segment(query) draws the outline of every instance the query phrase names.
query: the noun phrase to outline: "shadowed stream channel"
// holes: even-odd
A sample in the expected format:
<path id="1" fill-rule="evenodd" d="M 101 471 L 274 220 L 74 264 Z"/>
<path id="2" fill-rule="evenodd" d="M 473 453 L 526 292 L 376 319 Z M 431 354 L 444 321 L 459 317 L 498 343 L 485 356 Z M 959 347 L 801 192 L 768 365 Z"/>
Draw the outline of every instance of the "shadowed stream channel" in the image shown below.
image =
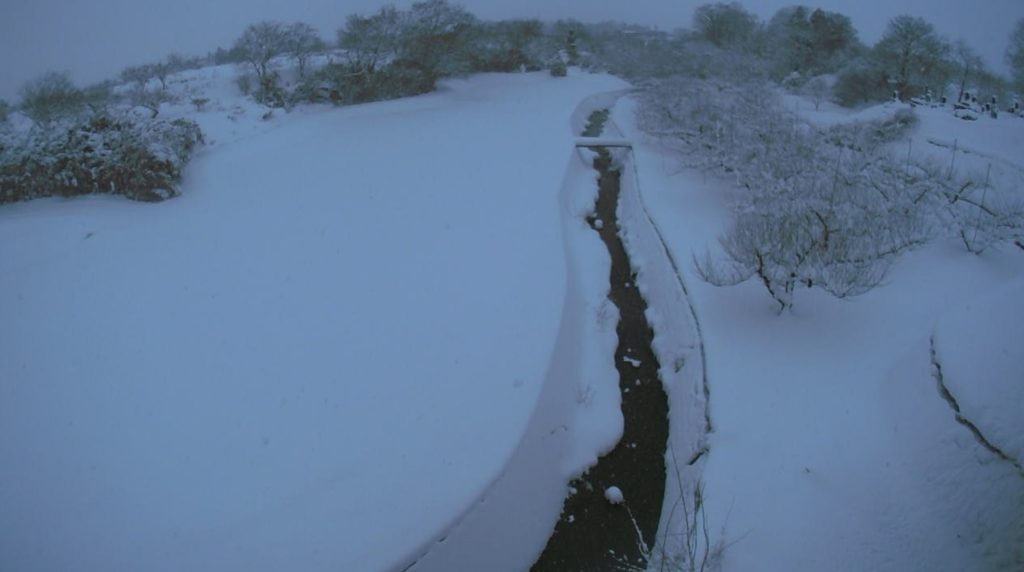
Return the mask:
<path id="1" fill-rule="evenodd" d="M 624 429 L 622 438 L 612 451 L 599 459 L 597 464 L 570 484 L 570 494 L 565 501 L 560 519 L 540 558 L 530 569 L 535 572 L 598 572 L 622 570 L 644 570 L 646 563 L 643 546 L 654 547 L 662 506 L 666 476 L 665 455 L 668 432 L 668 411 L 667 398 L 658 375 L 659 364 L 651 348 L 653 333 L 645 317 L 646 304 L 635 284 L 635 277 L 618 231 L 616 211 L 620 192 L 621 172 L 616 169 L 608 148 L 596 148 L 598 155 L 593 164 L 600 174 L 596 212 L 587 219 L 591 226 L 599 234 L 611 254 L 610 298 L 620 311 L 615 362 L 619 373 Z M 593 136 L 599 133 L 608 112 L 596 112 L 585 135 Z M 605 491 L 614 485 L 623 492 L 624 503 L 614 505 L 606 499 Z"/>

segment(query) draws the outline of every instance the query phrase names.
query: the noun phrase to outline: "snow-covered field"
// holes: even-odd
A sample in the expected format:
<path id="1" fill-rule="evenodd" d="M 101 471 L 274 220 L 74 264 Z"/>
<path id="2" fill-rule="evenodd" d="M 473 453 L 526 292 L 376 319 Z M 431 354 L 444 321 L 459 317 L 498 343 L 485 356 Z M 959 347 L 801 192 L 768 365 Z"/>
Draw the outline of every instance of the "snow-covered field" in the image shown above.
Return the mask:
<path id="1" fill-rule="evenodd" d="M 762 287 L 752 281 L 732 288 L 717 288 L 698 280 L 690 256 L 712 246 L 729 225 L 726 185 L 700 173 L 681 169 L 677 159 L 649 140 L 636 149 L 641 192 L 688 284 L 704 334 L 714 430 L 703 478 L 711 543 L 724 545 L 723 570 L 811 571 L 824 570 L 951 571 L 1024 569 L 1024 471 L 987 450 L 957 418 L 938 387 L 930 349 L 932 336 L 947 385 L 960 399 L 961 413 L 1020 462 L 1020 435 L 1024 433 L 1024 353 L 1020 325 L 1024 320 L 1024 252 L 1011 245 L 974 257 L 956 242 L 937 242 L 902 258 L 883 287 L 845 302 L 804 290 L 794 311 L 780 315 Z M 1015 180 L 1024 165 L 1024 121 L 1013 118 L 967 122 L 952 118 L 948 110 L 922 109 L 912 148 L 950 160 L 951 150 L 926 141 L 959 141 L 958 168 L 982 170 L 994 162 L 1007 192 L 1022 192 Z M 825 110 L 806 112 L 812 122 L 833 123 L 887 112 L 882 108 L 854 114 Z M 633 123 L 632 104 L 624 100 L 613 115 L 629 137 L 644 140 Z M 674 424 L 693 423 L 673 415 Z"/>
<path id="2" fill-rule="evenodd" d="M 211 98 L 204 111 L 188 111 L 188 100 L 164 108 L 164 117 L 188 116 L 200 122 L 212 144 L 189 165 L 180 197 L 153 206 L 107 197 L 37 200 L 0 209 L 0 563 L 8 570 L 382 570 L 410 563 L 499 483 L 506 463 L 514 454 L 537 462 L 542 448 L 554 448 L 536 470 L 537 487 L 555 492 L 538 501 L 505 491 L 503 500 L 531 509 L 531 537 L 514 546 L 525 563 L 537 553 L 558 514 L 566 477 L 615 442 L 621 428 L 612 362 L 614 320 L 600 302 L 605 290 L 589 286 L 608 264 L 566 216 L 567 192 L 593 181 L 573 156 L 570 116 L 584 97 L 624 86 L 609 76 L 486 75 L 446 83 L 438 94 L 349 108 L 308 107 L 262 119 L 263 110 L 234 93 L 230 68 L 214 68 L 177 77 L 173 88 Z M 549 446 L 522 438 L 540 434 L 541 421 L 570 435 Z M 575 374 L 563 390 L 544 385 L 558 369 Z M 537 405 L 543 390 L 568 399 Z M 565 263 L 575 252 L 584 262 Z"/>
<path id="3" fill-rule="evenodd" d="M 591 110 L 615 106 L 607 136 L 636 141 L 633 153 L 619 152 L 626 168 L 619 218 L 644 296 L 672 406 L 672 466 L 710 448 L 683 480 L 703 477 L 710 541 L 724 548 L 724 571 L 1024 570 L 1024 297 L 1024 252 L 1010 244 L 975 257 L 954 241 L 939 241 L 902 257 L 883 286 L 850 301 L 802 290 L 794 311 L 781 314 L 757 283 L 718 289 L 698 280 L 690 256 L 712 246 L 730 223 L 724 183 L 694 171 L 639 133 L 619 79 L 573 72 L 566 80 L 539 74 L 486 75 L 446 82 L 435 95 L 341 109 L 313 106 L 271 113 L 237 93 L 231 66 L 182 73 L 170 82 L 182 99 L 161 109 L 163 118 L 188 117 L 200 122 L 209 143 L 188 168 L 180 197 L 152 206 L 109 197 L 35 200 L 0 210 L 0 570 L 391 570 L 524 570 L 540 551 L 560 510 L 567 480 L 615 443 L 621 430 L 614 356 L 616 311 L 607 300 L 608 254 L 583 219 L 593 206 L 596 175 L 572 144 Z M 993 188 L 1012 195 L 1024 188 L 1024 120 L 961 121 L 945 110 L 924 109 L 906 150 L 990 178 Z M 809 123 L 830 124 L 891 114 L 892 105 L 851 112 L 789 98 Z M 704 379 L 710 387 L 712 433 L 705 437 Z M 665 514 L 679 502 L 670 478 Z M 193 96 L 210 99 L 201 112 L 189 106 Z"/>

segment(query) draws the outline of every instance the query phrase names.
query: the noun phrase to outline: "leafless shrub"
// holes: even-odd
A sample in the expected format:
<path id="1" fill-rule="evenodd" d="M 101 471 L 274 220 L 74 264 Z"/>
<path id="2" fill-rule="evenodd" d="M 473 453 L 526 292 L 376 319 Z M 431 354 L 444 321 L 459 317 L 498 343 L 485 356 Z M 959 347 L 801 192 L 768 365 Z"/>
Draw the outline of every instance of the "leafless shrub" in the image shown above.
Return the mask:
<path id="1" fill-rule="evenodd" d="M 808 125 L 783 109 L 764 85 L 686 80 L 655 87 L 646 93 L 640 109 L 640 125 L 648 132 L 674 143 L 690 164 L 731 178 L 742 191 L 734 205 L 734 226 L 719 240 L 723 257 L 716 259 L 709 252 L 694 262 L 701 277 L 714 285 L 733 285 L 756 278 L 782 310 L 792 307 L 797 288 L 818 288 L 840 298 L 863 294 L 882 283 L 893 260 L 901 253 L 929 240 L 931 229 L 915 199 L 916 194 L 885 144 L 914 123 L 905 115 L 888 121 L 821 130 Z"/>

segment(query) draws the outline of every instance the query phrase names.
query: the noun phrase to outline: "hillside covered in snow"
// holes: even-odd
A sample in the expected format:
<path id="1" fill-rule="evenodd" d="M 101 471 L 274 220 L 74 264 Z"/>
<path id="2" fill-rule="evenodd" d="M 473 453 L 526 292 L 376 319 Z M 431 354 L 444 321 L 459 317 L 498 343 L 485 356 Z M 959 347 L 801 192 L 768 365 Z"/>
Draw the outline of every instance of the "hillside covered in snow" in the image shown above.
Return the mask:
<path id="1" fill-rule="evenodd" d="M 668 31 L 612 22 L 482 21 L 459 5 L 430 0 L 345 19 L 329 46 L 310 25 L 261 21 L 246 28 L 231 48 L 126 68 L 117 79 L 79 89 L 64 72 L 28 83 L 17 106 L 0 101 L 0 570 L 346 570 L 434 572 L 461 570 L 911 571 L 1024 570 L 1024 74 L 1003 78 L 962 42 L 950 42 L 919 17 L 895 15 L 877 44 L 866 46 L 844 14 L 794 5 L 764 21 L 738 4 L 705 4 L 694 11 L 693 29 Z M 1024 53 L 1024 18 L 1007 51 L 1011 67 Z M 650 410 L 633 405 L 652 394 Z"/>

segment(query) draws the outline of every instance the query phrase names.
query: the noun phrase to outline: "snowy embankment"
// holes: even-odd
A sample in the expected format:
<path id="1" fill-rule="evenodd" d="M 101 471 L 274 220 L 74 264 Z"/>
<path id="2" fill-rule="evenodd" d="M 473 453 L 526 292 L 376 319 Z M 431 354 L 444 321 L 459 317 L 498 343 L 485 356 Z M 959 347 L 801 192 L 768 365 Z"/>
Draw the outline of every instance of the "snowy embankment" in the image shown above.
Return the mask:
<path id="1" fill-rule="evenodd" d="M 447 572 L 453 570 L 484 570 L 515 572 L 529 569 L 543 550 L 561 512 L 569 480 L 597 462 L 598 457 L 613 448 L 621 436 L 623 423 L 614 357 L 617 341 L 618 311 L 608 298 L 610 259 L 598 236 L 587 226 L 585 219 L 593 210 L 598 191 L 597 174 L 590 163 L 570 146 L 563 149 L 560 156 L 568 159 L 557 204 L 562 217 L 563 250 L 566 262 L 566 293 L 552 359 L 535 408 L 519 444 L 500 475 L 481 495 L 475 503 L 417 553 L 414 564 L 408 569 L 420 572 Z M 569 119 L 569 126 L 573 134 L 581 133 L 591 112 L 604 106 L 610 95 L 601 93 L 583 99 Z"/>
<path id="2" fill-rule="evenodd" d="M 729 227 L 728 187 L 703 174 L 679 168 L 680 160 L 649 141 L 635 147 L 642 195 L 682 272 L 702 327 L 714 425 L 704 472 L 707 524 L 712 543 L 724 546 L 723 570 L 1019 570 L 1024 564 L 1024 474 L 981 444 L 961 422 L 940 391 L 930 361 L 929 341 L 933 335 L 950 391 L 962 395 L 961 412 L 1011 455 L 1021 431 L 1020 396 L 1024 375 L 1020 360 L 1019 324 L 1024 320 L 1024 310 L 1019 301 L 1024 254 L 1012 244 L 974 257 L 955 242 L 937 242 L 901 258 L 886 284 L 858 298 L 842 301 L 804 290 L 794 311 L 779 316 L 761 286 L 753 282 L 730 288 L 716 288 L 698 280 L 690 254 L 717 247 L 717 237 Z M 938 110 L 923 110 L 916 136 L 969 142 L 975 158 L 1024 156 L 1020 138 L 1024 123 L 1016 119 L 992 123 L 937 120 Z M 643 140 L 634 125 L 631 101 L 622 101 L 613 115 L 628 136 Z M 961 151 L 957 168 L 986 169 Z M 976 308 L 968 321 L 949 313 L 964 307 Z M 1010 181 L 1020 164 L 1003 168 L 1002 181 Z M 913 143 L 914 152 L 933 153 L 936 146 Z M 977 138 L 975 128 L 1000 134 Z"/>
<path id="3" fill-rule="evenodd" d="M 621 199 L 619 209 L 621 232 L 637 278 L 637 285 L 648 304 L 647 319 L 655 334 L 652 345 L 661 365 L 660 376 L 669 398 L 670 419 L 669 448 L 666 454 L 667 479 L 659 529 L 656 562 L 666 553 L 677 549 L 683 524 L 692 514 L 695 493 L 703 470 L 708 432 L 712 429 L 708 398 L 705 356 L 699 319 L 689 299 L 687 279 L 681 271 L 680 262 L 668 248 L 661 229 L 649 212 L 642 193 L 642 180 L 635 155 L 631 153 L 624 155 Z"/>
<path id="4" fill-rule="evenodd" d="M 646 317 L 654 333 L 652 348 L 661 366 L 659 374 L 669 399 L 670 420 L 668 448 L 666 455 L 667 478 L 657 542 L 652 562 L 660 566 L 665 554 L 679 549 L 680 533 L 693 505 L 693 495 L 701 477 L 707 434 L 711 428 L 705 382 L 705 359 L 699 320 L 688 298 L 687 280 L 680 270 L 680 263 L 667 247 L 662 231 L 649 211 L 642 192 L 643 174 L 638 168 L 634 151 L 615 149 L 612 154 L 622 172 L 620 201 L 617 210 L 621 236 L 636 277 L 636 283 L 648 306 Z M 635 130 L 630 138 L 622 138 L 624 133 L 614 119 L 608 119 L 603 141 L 637 143 Z M 619 92 L 598 100 L 603 108 L 616 109 L 627 93 Z M 618 110 L 613 117 L 623 117 Z"/>
<path id="5" fill-rule="evenodd" d="M 180 198 L 147 206 L 114 198 L 46 199 L 0 210 L 0 451 L 1 561 L 13 569 L 137 570 L 228 569 L 378 570 L 405 565 L 478 502 L 537 428 L 536 418 L 561 419 L 572 435 L 555 446 L 574 450 L 569 463 L 586 464 L 617 435 L 614 401 L 582 384 L 550 390 L 544 382 L 560 369 L 615 375 L 599 364 L 615 322 L 595 306 L 597 293 L 572 285 L 579 271 L 566 267 L 567 225 L 559 208 L 559 183 L 567 178 L 565 162 L 575 135 L 565 123 L 577 103 L 589 94 L 623 87 L 607 76 L 574 75 L 564 80 L 530 74 L 450 81 L 440 93 L 401 101 L 338 109 L 308 108 L 260 122 L 250 104 L 230 101 L 225 88 L 196 118 L 215 142 L 190 165 Z M 551 506 L 531 504 L 535 518 L 556 520 L 561 501 L 552 484 L 541 485 Z M 570 319 L 586 324 L 589 346 L 560 353 L 579 330 L 565 330 Z M 602 258 L 583 258 L 587 276 L 604 268 Z M 517 522 L 506 522 L 490 535 L 516 534 Z M 548 390 L 574 401 L 550 404 Z M 569 469 L 547 470 L 553 480 Z"/>
<path id="6" fill-rule="evenodd" d="M 1024 474 L 1024 433 L 1020 430 L 1022 411 L 1024 407 L 1024 319 L 1024 298 L 1024 277 L 1003 287 L 998 291 L 974 301 L 963 301 L 954 306 L 955 311 L 945 315 L 939 324 L 933 339 L 935 365 L 942 377 L 941 382 L 955 402 L 961 417 L 972 424 L 989 446 Z"/>

